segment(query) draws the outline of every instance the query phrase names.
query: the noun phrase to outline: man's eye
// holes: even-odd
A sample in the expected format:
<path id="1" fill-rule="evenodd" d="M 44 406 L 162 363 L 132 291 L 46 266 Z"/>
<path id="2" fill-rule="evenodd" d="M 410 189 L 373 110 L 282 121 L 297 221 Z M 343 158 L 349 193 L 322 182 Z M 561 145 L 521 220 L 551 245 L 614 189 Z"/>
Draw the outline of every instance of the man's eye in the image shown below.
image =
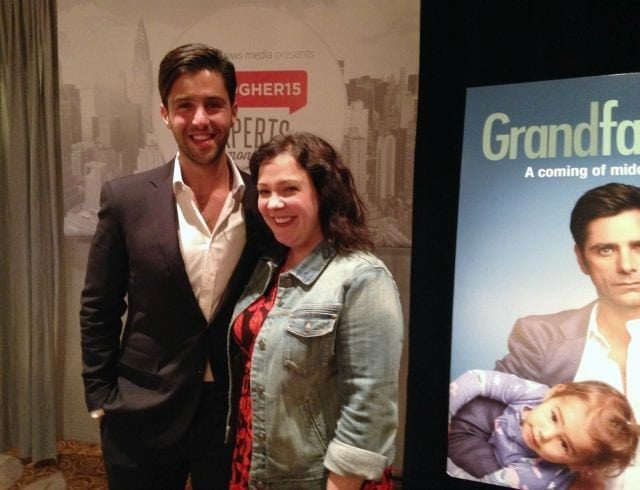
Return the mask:
<path id="1" fill-rule="evenodd" d="M 602 256 L 608 256 L 612 254 L 613 253 L 613 249 L 610 247 L 604 247 L 599 249 L 599 254 Z"/>

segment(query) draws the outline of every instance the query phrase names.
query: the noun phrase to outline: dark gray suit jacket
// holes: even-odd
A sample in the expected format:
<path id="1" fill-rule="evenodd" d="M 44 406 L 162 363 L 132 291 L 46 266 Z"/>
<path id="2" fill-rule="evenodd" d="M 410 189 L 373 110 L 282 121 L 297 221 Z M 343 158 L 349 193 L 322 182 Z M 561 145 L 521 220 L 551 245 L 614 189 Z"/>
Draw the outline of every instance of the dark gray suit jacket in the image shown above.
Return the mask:
<path id="1" fill-rule="evenodd" d="M 514 326 L 508 340 L 509 353 L 501 360 L 497 361 L 495 369 L 551 386 L 558 383 L 572 381 L 577 371 L 585 346 L 590 313 L 595 303 L 591 303 L 583 308 L 546 315 L 534 315 L 519 319 Z M 493 449 L 487 442 L 493 428 L 493 420 L 503 412 L 504 404 L 484 398 L 479 398 L 466 405 L 452 419 L 449 440 L 449 456 L 453 462 L 474 476 L 483 476 L 500 468 L 495 458 Z"/>
<path id="2" fill-rule="evenodd" d="M 177 233 L 178 225 L 172 182 L 174 161 L 155 169 L 107 182 L 102 189 L 98 224 L 89 252 L 85 284 L 81 299 L 81 339 L 86 403 L 89 410 L 104 408 L 111 430 L 121 430 L 148 448 L 167 447 L 181 438 L 187 431 L 198 406 L 206 358 L 210 359 L 216 382 L 227 384 L 226 332 L 232 309 L 265 245 L 273 239 L 257 211 L 257 196 L 255 187 L 247 174 L 243 174 L 246 186 L 243 201 L 247 232 L 247 242 L 214 319 L 209 324 L 202 313 L 192 290 L 181 255 Z M 124 330 L 121 319 L 126 310 Z"/>

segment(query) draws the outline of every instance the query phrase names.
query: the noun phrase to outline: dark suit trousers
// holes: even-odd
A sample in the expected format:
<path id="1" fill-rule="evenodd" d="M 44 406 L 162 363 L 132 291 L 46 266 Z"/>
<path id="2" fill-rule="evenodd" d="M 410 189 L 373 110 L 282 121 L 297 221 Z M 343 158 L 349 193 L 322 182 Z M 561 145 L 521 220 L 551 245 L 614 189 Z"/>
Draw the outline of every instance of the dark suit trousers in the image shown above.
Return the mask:
<path id="1" fill-rule="evenodd" d="M 229 484 L 232 450 L 232 444 L 224 444 L 227 409 L 227 394 L 225 390 L 221 390 L 216 383 L 204 383 L 200 404 L 189 431 L 182 440 L 173 446 L 159 450 L 145 447 L 143 441 L 133 442 L 110 426 L 107 413 L 101 424 L 102 447 L 110 490 L 141 490 L 146 489 L 181 490 L 185 488 L 187 479 L 190 473 L 192 488 L 196 490 L 208 490 L 227 489 Z"/>

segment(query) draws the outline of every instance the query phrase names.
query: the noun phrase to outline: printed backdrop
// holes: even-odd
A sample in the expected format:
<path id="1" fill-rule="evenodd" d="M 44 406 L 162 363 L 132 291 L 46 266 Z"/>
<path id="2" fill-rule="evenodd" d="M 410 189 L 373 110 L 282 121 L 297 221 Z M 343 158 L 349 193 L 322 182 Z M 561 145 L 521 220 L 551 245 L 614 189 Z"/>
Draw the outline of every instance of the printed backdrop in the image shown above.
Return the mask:
<path id="1" fill-rule="evenodd" d="M 66 248 L 68 285 L 68 325 L 77 326 L 78 299 L 83 282 L 88 244 L 96 225 L 100 186 L 108 179 L 145 170 L 165 163 L 176 153 L 173 138 L 161 121 L 156 83 L 159 62 L 168 50 L 189 42 L 203 42 L 224 50 L 237 66 L 239 85 L 238 89 L 239 119 L 229 140 L 228 151 L 243 169 L 253 149 L 280 132 L 304 130 L 320 134 L 340 150 L 368 207 L 378 255 L 387 263 L 398 283 L 405 314 L 408 320 L 413 176 L 417 110 L 420 0 L 274 0 L 270 1 L 186 0 L 177 3 L 148 0 L 58 0 L 61 113 Z M 71 327 L 64 340 L 66 346 L 64 432 L 79 439 L 97 439 L 96 427 L 86 427 L 79 372 L 78 328 Z M 403 394 L 406 371 L 402 373 L 401 388 Z M 402 447 L 402 432 L 398 442 L 399 453 Z"/>
<path id="2" fill-rule="evenodd" d="M 237 66 L 239 82 L 238 93 L 239 119 L 229 140 L 229 152 L 244 169 L 252 150 L 278 133 L 301 130 L 313 131 L 333 143 L 343 154 L 370 209 L 378 247 L 410 247 L 413 174 L 418 79 L 419 1 L 387 2 L 372 0 L 316 2 L 306 1 L 234 2 L 185 1 L 178 8 L 156 2 L 59 0 L 59 30 L 65 202 L 65 235 L 89 236 L 95 228 L 100 186 L 107 179 L 156 167 L 172 157 L 176 150 L 172 137 L 161 121 L 156 83 L 158 65 L 163 55 L 172 48 L 188 42 L 203 42 L 223 49 Z"/>

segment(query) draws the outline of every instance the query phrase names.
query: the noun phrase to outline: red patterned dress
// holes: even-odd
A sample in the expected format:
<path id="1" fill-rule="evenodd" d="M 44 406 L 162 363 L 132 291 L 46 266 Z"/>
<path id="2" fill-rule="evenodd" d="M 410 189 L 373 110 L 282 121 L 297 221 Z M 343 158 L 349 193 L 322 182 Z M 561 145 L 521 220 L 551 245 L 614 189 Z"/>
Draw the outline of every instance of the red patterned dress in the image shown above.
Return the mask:
<path id="1" fill-rule="evenodd" d="M 251 357 L 256 337 L 275 301 L 278 282 L 277 278 L 267 293 L 259 298 L 239 315 L 233 325 L 233 338 L 240 348 L 244 361 L 244 367 L 239 405 L 236 437 L 232 463 L 230 490 L 246 490 L 249 486 L 249 472 L 251 463 L 252 441 L 252 421 L 250 383 Z M 366 481 L 361 490 L 386 490 L 394 488 L 391 478 L 390 469 L 386 470 L 380 482 Z"/>
<path id="2" fill-rule="evenodd" d="M 259 298 L 239 315 L 233 325 L 233 338 L 240 348 L 244 361 L 244 367 L 239 405 L 236 438 L 232 463 L 232 471 L 229 490 L 244 490 L 248 488 L 252 446 L 252 425 L 250 385 L 251 357 L 256 337 L 275 301 L 278 281 L 276 280 L 268 292 Z"/>

